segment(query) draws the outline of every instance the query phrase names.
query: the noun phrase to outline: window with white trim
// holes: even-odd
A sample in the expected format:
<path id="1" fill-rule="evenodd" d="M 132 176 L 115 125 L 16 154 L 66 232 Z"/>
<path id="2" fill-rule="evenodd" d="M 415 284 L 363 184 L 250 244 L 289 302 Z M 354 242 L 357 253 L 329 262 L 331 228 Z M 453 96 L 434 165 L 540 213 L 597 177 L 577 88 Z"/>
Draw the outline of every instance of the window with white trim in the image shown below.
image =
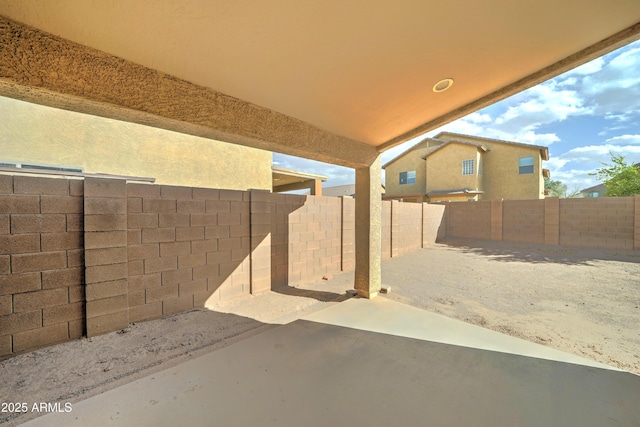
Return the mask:
<path id="1" fill-rule="evenodd" d="M 462 175 L 473 175 L 474 173 L 474 161 L 473 159 L 469 159 L 467 160 L 463 160 L 462 163 Z"/>

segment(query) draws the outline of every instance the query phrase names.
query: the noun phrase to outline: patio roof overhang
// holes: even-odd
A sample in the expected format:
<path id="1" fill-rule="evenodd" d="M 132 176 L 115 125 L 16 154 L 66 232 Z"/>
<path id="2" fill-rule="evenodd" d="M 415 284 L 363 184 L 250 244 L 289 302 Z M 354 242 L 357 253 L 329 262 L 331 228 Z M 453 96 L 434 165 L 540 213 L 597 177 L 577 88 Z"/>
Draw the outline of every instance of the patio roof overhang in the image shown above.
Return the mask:
<path id="1" fill-rule="evenodd" d="M 0 95 L 164 128 L 352 167 L 372 164 L 377 153 L 579 65 L 640 37 L 640 3 L 635 0 L 586 1 L 570 0 L 515 3 L 509 0 L 448 2 L 418 1 L 382 2 L 366 5 L 331 1 L 315 5 L 286 0 L 266 4 L 201 0 L 163 0 L 150 7 L 143 3 L 71 0 L 44 2 L 32 0 L 4 0 L 0 6 Z M 432 91 L 435 84 L 446 77 L 455 81 L 445 93 Z"/>

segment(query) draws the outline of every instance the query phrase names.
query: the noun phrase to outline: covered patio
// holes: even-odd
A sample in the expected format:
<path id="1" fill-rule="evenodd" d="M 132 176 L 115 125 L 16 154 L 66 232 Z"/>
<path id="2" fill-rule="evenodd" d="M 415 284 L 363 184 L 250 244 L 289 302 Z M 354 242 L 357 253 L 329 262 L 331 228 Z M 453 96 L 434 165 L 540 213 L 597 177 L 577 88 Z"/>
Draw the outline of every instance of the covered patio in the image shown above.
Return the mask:
<path id="1" fill-rule="evenodd" d="M 224 348 L 74 404 L 72 413 L 54 413 L 26 422 L 23 426 L 132 426 L 217 425 L 234 426 L 263 425 L 268 426 L 387 425 L 485 426 L 508 425 L 545 426 L 633 426 L 640 420 L 640 377 L 605 365 L 379 297 L 372 301 L 357 298 L 336 304 L 294 322 L 273 328 Z"/>
<path id="2" fill-rule="evenodd" d="M 533 86 L 640 38 L 640 4 L 635 0 L 518 2 L 507 0 L 449 2 L 413 1 L 363 3 L 279 1 L 275 3 L 161 0 L 151 8 L 146 3 L 114 2 L 7 0 L 0 3 L 0 96 L 174 131 L 353 168 L 356 172 L 354 288 L 359 296 L 298 321 L 271 329 L 215 352 L 75 404 L 72 414 L 54 414 L 30 421 L 28 425 L 172 425 L 180 423 L 235 425 L 363 425 L 636 425 L 639 419 L 640 383 L 637 376 L 377 298 L 381 288 L 381 153 L 438 127 Z"/>

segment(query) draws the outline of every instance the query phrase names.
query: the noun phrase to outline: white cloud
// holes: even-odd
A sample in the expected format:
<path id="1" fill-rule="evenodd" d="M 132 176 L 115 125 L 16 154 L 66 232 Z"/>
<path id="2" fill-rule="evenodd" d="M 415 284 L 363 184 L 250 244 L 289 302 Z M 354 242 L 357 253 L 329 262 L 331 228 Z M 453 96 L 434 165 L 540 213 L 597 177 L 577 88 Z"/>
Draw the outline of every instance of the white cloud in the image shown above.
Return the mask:
<path id="1" fill-rule="evenodd" d="M 590 75 L 599 71 L 604 67 L 605 63 L 604 58 L 600 57 L 578 67 L 564 74 L 565 77 L 573 76 L 578 75 Z"/>
<path id="2" fill-rule="evenodd" d="M 492 122 L 492 119 L 490 115 L 485 113 L 484 114 L 479 112 L 475 112 L 463 118 L 465 121 L 478 124 L 481 123 L 488 123 Z"/>
<path id="3" fill-rule="evenodd" d="M 626 134 L 624 135 L 617 136 L 607 139 L 605 142 L 611 145 L 640 145 L 640 134 Z"/>
<path id="4" fill-rule="evenodd" d="M 574 86 L 577 82 L 578 84 L 578 79 L 575 77 L 570 77 L 563 80 L 559 78 L 556 80 L 557 82 L 558 87 Z"/>
<path id="5" fill-rule="evenodd" d="M 526 130 L 528 131 L 521 132 L 516 135 L 515 141 L 518 142 L 533 144 L 538 145 L 548 146 L 561 140 L 556 134 L 552 133 L 538 134 L 531 130 Z"/>
<path id="6" fill-rule="evenodd" d="M 560 181 L 566 185 L 570 193 L 576 190 L 581 190 L 598 184 L 598 182 L 594 176 L 589 175 L 590 171 L 574 169 L 571 170 L 551 172 L 551 179 Z"/>
<path id="7" fill-rule="evenodd" d="M 584 77 L 581 81 L 580 90 L 594 107 L 594 113 L 609 116 L 609 118 L 619 118 L 626 119 L 640 107 L 640 46 L 640 42 L 637 42 L 616 54 L 609 62 L 598 71 Z"/>
<path id="8" fill-rule="evenodd" d="M 429 134 L 432 136 L 438 133 L 443 131 L 463 134 L 489 137 L 488 132 L 490 132 L 489 122 L 480 124 L 480 122 L 474 122 L 468 119 L 469 116 L 465 117 L 450 123 L 442 127 L 437 129 Z"/>
<path id="9" fill-rule="evenodd" d="M 596 158 L 593 156 L 604 156 L 606 161 L 609 153 L 635 156 L 640 155 L 640 146 L 623 146 L 611 144 L 604 144 L 602 145 L 594 145 L 574 148 L 563 155 L 564 159 L 568 156 L 576 156 L 578 158 Z"/>
<path id="10" fill-rule="evenodd" d="M 566 165 L 570 160 L 559 157 L 550 157 L 550 159 L 544 162 L 544 167 L 548 169 L 552 172 L 558 171 Z"/>
<path id="11" fill-rule="evenodd" d="M 527 90 L 521 97 L 522 101 L 509 107 L 504 113 L 495 119 L 494 126 L 499 130 L 517 135 L 534 131 L 542 125 L 562 121 L 571 116 L 589 114 L 591 109 L 586 107 L 580 94 L 574 90 L 561 89 L 556 82 L 552 81 Z"/>
<path id="12" fill-rule="evenodd" d="M 545 166 L 555 175 L 559 173 L 564 173 L 568 170 L 582 170 L 588 173 L 595 172 L 596 169 L 611 162 L 610 153 L 617 155 L 623 155 L 628 163 L 635 163 L 640 161 L 640 146 L 636 145 L 618 145 L 610 143 L 606 143 L 601 145 L 593 145 L 574 148 L 556 157 L 552 157 L 549 161 L 545 162 Z"/>
<path id="13" fill-rule="evenodd" d="M 603 166 L 611 163 L 610 153 L 617 155 L 623 155 L 628 163 L 635 163 L 640 161 L 640 135 L 622 135 L 605 140 L 602 145 L 592 145 L 574 148 L 558 156 L 552 157 L 543 164 L 550 170 L 552 179 L 559 180 L 568 185 L 569 189 L 578 188 L 586 188 L 597 184 L 598 182 L 595 176 L 590 175 Z"/>

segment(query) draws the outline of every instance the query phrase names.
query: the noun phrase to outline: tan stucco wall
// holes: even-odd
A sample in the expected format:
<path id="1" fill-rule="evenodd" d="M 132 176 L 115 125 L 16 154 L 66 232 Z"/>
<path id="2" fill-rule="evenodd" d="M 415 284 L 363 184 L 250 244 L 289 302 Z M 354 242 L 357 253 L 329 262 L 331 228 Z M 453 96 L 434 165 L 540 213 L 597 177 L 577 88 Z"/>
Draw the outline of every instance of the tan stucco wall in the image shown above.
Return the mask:
<path id="1" fill-rule="evenodd" d="M 542 163 L 540 148 L 523 146 L 513 144 L 496 142 L 489 139 L 478 139 L 456 134 L 454 139 L 466 142 L 481 143 L 490 149 L 483 156 L 483 174 L 481 178 L 482 189 L 484 193 L 479 199 L 486 200 L 498 198 L 511 199 L 537 199 L 544 198 L 544 182 L 541 171 Z M 534 173 L 519 175 L 519 157 L 534 156 Z"/>
<path id="2" fill-rule="evenodd" d="M 56 109 L 0 97 L 0 162 L 32 163 L 46 165 L 81 168 L 88 173 L 104 173 L 156 178 L 156 183 L 200 187 L 212 187 L 238 190 L 257 189 L 272 189 L 272 152 L 265 151 L 187 135 L 150 127 Z"/>
<path id="3" fill-rule="evenodd" d="M 484 156 L 483 173 L 484 194 L 483 199 L 487 200 L 496 198 L 513 199 L 538 199 L 544 197 L 544 184 L 541 172 L 541 158 L 540 151 L 536 149 L 500 144 L 495 144 L 490 147 L 491 151 L 490 155 Z M 519 174 L 519 158 L 532 156 L 534 160 L 534 169 L 533 174 Z"/>
<path id="4" fill-rule="evenodd" d="M 426 177 L 425 160 L 421 159 L 438 144 L 432 141 L 426 141 L 419 144 L 408 153 L 385 167 L 385 182 L 386 194 L 391 195 L 426 193 Z M 400 172 L 414 171 L 416 171 L 416 184 L 399 184 L 399 176 Z"/>
<path id="5" fill-rule="evenodd" d="M 445 190 L 466 188 L 473 189 L 478 189 L 478 162 L 479 158 L 478 147 L 460 144 L 451 144 L 443 148 L 434 152 L 426 158 L 427 192 L 437 190 Z M 471 175 L 462 175 L 462 161 L 474 159 L 474 173 Z"/>

